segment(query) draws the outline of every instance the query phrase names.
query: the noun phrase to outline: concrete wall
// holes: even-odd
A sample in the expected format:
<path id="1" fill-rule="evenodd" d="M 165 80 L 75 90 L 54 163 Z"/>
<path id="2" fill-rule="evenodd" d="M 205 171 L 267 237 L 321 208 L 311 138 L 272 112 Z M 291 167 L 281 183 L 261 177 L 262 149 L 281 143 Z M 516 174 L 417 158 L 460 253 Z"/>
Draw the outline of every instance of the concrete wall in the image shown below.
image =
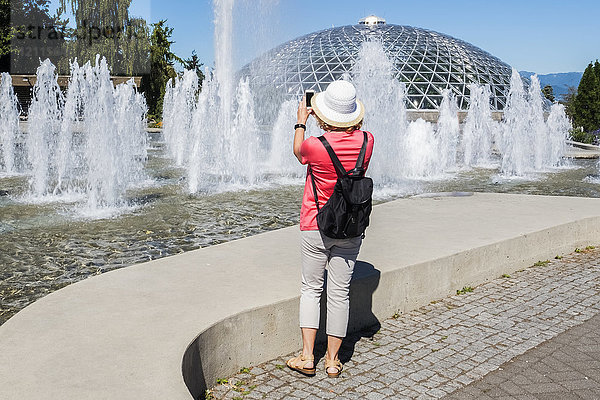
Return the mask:
<path id="1" fill-rule="evenodd" d="M 409 121 L 414 121 L 420 118 L 432 123 L 437 123 L 437 121 L 440 113 L 436 110 L 407 110 L 407 114 Z M 492 111 L 492 118 L 496 121 L 501 121 L 503 117 L 503 111 Z M 464 122 L 468 113 L 467 111 L 459 111 L 458 114 L 460 123 Z"/>

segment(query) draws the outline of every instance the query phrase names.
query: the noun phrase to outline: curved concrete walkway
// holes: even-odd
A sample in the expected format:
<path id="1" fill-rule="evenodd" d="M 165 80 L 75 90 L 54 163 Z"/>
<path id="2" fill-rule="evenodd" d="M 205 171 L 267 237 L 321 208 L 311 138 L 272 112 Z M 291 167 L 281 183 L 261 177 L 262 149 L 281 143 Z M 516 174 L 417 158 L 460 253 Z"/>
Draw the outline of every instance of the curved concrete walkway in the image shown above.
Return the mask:
<path id="1" fill-rule="evenodd" d="M 20 312 L 0 327 L 0 399 L 140 399 L 187 399 L 201 396 L 217 377 L 230 375 L 242 366 L 254 365 L 300 348 L 297 325 L 297 310 L 300 281 L 299 260 L 299 232 L 296 226 L 113 271 L 72 285 L 46 296 Z M 352 327 L 356 330 L 400 311 L 407 311 L 448 295 L 467 285 L 474 285 L 577 247 L 598 242 L 600 237 L 600 199 L 514 195 L 477 194 L 469 197 L 439 197 L 398 200 L 375 207 L 371 227 L 360 255 L 351 296 Z"/>

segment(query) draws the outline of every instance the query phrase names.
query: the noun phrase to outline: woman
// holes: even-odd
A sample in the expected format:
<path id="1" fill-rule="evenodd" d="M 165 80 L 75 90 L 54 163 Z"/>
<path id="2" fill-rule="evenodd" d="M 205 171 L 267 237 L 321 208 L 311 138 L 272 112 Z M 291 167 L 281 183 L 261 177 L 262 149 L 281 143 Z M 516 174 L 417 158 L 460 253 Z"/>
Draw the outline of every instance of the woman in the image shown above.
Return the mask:
<path id="1" fill-rule="evenodd" d="M 327 265 L 327 318 L 326 331 L 328 339 L 324 366 L 329 377 L 338 377 L 343 369 L 337 354 L 347 330 L 349 311 L 349 288 L 354 266 L 362 241 L 361 237 L 345 239 L 333 239 L 321 234 L 316 223 L 317 208 L 313 191 L 313 176 L 316 184 L 317 202 L 322 206 L 330 197 L 337 179 L 335 168 L 323 144 L 315 137 L 305 138 L 306 122 L 310 114 L 314 115 L 324 134 L 346 171 L 354 169 L 364 138 L 364 133 L 360 130 L 364 114 L 364 106 L 356 98 L 356 90 L 349 81 L 333 81 L 323 93 L 317 93 L 312 99 L 310 108 L 306 107 L 305 98 L 300 102 L 297 113 L 298 123 L 295 127 L 295 134 L 293 146 L 294 154 L 302 164 L 309 164 L 300 215 L 300 225 L 302 241 L 302 284 L 299 317 L 303 343 L 303 349 L 300 355 L 287 361 L 288 367 L 309 376 L 314 375 L 316 371 L 313 352 L 316 335 L 319 324 L 321 294 L 323 290 L 325 269 Z M 367 132 L 368 139 L 364 167 L 368 167 L 373 147 L 373 136 Z"/>

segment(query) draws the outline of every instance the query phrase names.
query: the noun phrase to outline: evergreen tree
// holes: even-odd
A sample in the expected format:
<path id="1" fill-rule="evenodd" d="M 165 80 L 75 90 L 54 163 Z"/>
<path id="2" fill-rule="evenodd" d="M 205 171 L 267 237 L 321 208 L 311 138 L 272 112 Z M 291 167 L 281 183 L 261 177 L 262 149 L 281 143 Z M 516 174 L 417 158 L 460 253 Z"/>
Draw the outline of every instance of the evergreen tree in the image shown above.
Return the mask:
<path id="1" fill-rule="evenodd" d="M 186 70 L 193 70 L 197 73 L 199 84 L 200 88 L 204 79 L 204 74 L 202 70 L 203 63 L 200 63 L 199 59 L 195 50 L 193 50 L 190 58 L 183 60 L 182 64 Z"/>
<path id="2" fill-rule="evenodd" d="M 543 94 L 545 98 L 552 102 L 556 101 L 555 100 L 555 97 L 553 93 L 553 87 L 550 85 L 546 85 L 542 90 L 542 94 Z"/>
<path id="3" fill-rule="evenodd" d="M 183 63 L 175 54 L 171 52 L 171 44 L 174 42 L 169 40 L 172 34 L 173 28 L 169 28 L 166 24 L 166 20 L 162 20 L 152 25 L 153 29 L 150 40 L 151 45 L 150 50 L 150 73 L 143 78 L 142 88 L 145 93 L 149 110 L 149 114 L 155 118 L 161 118 L 163 105 L 163 101 L 166 85 L 169 79 L 176 77 L 176 72 L 174 68 L 175 61 Z"/>
<path id="4" fill-rule="evenodd" d="M 573 109 L 572 113 L 573 121 L 575 127 L 583 127 L 584 130 L 589 132 L 600 128 L 600 65 L 597 60 L 595 65 L 590 63 L 583 73 L 573 104 Z"/>
<path id="5" fill-rule="evenodd" d="M 559 102 L 565 106 L 565 111 L 566 113 L 570 118 L 572 121 L 574 118 L 574 112 L 575 114 L 574 105 L 574 99 L 576 98 L 577 92 L 577 88 L 573 86 L 568 86 L 567 90 L 567 94 L 564 95 L 562 100 Z"/>
<path id="6" fill-rule="evenodd" d="M 597 85 L 596 88 L 596 97 L 595 95 L 596 103 L 592 107 L 594 111 L 594 115 L 595 117 L 594 122 L 595 130 L 600 129 L 600 63 L 597 59 L 594 64 L 594 71 L 596 78 Z"/>

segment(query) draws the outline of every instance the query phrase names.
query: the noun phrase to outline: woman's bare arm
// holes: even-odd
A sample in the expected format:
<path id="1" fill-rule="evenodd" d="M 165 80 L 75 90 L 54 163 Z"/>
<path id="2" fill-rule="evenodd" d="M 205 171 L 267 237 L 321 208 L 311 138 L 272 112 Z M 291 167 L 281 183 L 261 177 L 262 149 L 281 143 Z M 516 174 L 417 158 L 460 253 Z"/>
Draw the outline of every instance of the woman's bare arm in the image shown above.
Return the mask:
<path id="1" fill-rule="evenodd" d="M 305 129 L 301 128 L 295 129 L 295 132 L 293 144 L 293 151 L 295 155 L 299 162 L 301 162 L 302 158 L 300 151 L 301 146 L 304 140 L 305 133 Z M 312 111 L 312 109 L 306 107 L 306 100 L 304 96 L 298 106 L 297 117 L 297 123 L 306 125 L 308 117 Z"/>

